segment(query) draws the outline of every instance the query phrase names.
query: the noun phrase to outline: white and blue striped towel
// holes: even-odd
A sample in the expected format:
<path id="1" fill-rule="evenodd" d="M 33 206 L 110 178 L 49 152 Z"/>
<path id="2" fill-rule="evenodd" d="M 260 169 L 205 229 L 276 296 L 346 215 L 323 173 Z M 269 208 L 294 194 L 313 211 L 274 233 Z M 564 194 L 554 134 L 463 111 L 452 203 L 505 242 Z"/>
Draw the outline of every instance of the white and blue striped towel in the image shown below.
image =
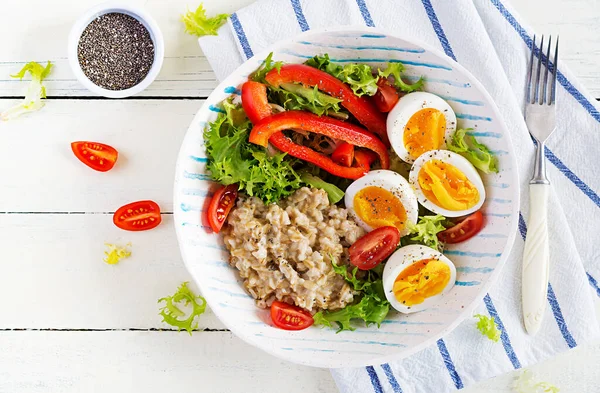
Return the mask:
<path id="1" fill-rule="evenodd" d="M 501 331 L 501 342 L 496 344 L 483 338 L 474 328 L 474 320 L 468 320 L 434 345 L 408 358 L 384 364 L 358 368 L 332 370 L 333 376 L 342 392 L 444 393 L 493 376 L 526 366 L 597 338 L 599 334 L 593 302 L 595 296 L 600 296 L 600 251 L 597 246 L 600 235 L 600 183 L 596 161 L 600 155 L 600 113 L 596 102 L 582 87 L 565 66 L 559 66 L 558 129 L 549 142 L 546 152 L 549 174 L 554 190 L 550 200 L 551 266 L 547 313 L 540 334 L 529 337 L 523 330 L 520 297 L 521 261 L 528 209 L 528 183 L 534 151 L 522 115 L 525 75 L 532 33 L 505 0 L 261 0 L 233 14 L 218 36 L 201 38 L 199 43 L 219 78 L 224 78 L 244 61 L 278 40 L 289 38 L 303 31 L 337 25 L 368 25 L 424 41 L 443 50 L 446 54 L 470 70 L 483 84 L 495 100 L 508 126 L 519 162 L 519 172 L 522 183 L 520 233 L 501 277 L 484 299 L 477 312 L 494 316 Z"/>

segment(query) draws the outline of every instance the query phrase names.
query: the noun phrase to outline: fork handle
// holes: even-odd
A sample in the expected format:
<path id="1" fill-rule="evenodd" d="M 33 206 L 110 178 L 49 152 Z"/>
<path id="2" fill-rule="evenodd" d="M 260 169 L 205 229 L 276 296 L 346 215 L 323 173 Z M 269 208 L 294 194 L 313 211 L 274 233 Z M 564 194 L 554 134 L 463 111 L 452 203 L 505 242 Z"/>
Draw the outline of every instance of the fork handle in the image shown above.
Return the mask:
<path id="1" fill-rule="evenodd" d="M 530 184 L 530 206 L 527 231 L 524 248 L 522 279 L 522 298 L 524 322 L 526 330 L 530 335 L 535 335 L 540 328 L 546 306 L 549 271 L 549 247 L 547 217 L 547 207 L 550 184 Z"/>

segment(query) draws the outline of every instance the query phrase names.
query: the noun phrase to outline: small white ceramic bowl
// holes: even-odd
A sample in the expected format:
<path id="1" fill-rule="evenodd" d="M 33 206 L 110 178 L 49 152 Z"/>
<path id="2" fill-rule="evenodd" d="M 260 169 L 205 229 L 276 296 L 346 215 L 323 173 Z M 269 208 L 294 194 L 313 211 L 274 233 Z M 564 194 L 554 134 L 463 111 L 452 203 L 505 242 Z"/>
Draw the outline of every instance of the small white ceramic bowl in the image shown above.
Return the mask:
<path id="1" fill-rule="evenodd" d="M 139 93 L 149 86 L 154 80 L 158 74 L 161 68 L 164 56 L 164 42 L 162 34 L 156 21 L 147 13 L 141 8 L 125 4 L 114 2 L 106 2 L 98 5 L 85 12 L 75 23 L 70 32 L 68 40 L 68 53 L 69 63 L 73 71 L 79 82 L 92 92 L 105 97 L 112 98 L 122 98 L 131 96 Z M 145 26 L 150 35 L 154 45 L 154 60 L 149 72 L 141 82 L 130 88 L 122 90 L 111 90 L 103 88 L 93 83 L 84 73 L 79 63 L 77 53 L 79 40 L 86 27 L 95 19 L 100 16 L 109 13 L 120 13 L 128 15 L 136 19 Z"/>

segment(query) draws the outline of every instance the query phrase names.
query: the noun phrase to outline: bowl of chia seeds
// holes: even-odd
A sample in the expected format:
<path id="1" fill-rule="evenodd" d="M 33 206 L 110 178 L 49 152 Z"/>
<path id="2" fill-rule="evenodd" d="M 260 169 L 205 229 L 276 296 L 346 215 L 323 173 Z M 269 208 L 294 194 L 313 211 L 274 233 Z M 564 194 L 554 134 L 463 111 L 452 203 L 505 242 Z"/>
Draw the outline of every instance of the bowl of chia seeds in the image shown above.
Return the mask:
<path id="1" fill-rule="evenodd" d="M 111 98 L 122 98 L 134 95 L 142 91 L 150 85 L 159 73 L 164 58 L 164 43 L 161 31 L 153 18 L 140 8 L 118 3 L 104 3 L 89 10 L 77 20 L 70 32 L 68 54 L 71 67 L 77 78 L 88 90 L 99 95 Z"/>

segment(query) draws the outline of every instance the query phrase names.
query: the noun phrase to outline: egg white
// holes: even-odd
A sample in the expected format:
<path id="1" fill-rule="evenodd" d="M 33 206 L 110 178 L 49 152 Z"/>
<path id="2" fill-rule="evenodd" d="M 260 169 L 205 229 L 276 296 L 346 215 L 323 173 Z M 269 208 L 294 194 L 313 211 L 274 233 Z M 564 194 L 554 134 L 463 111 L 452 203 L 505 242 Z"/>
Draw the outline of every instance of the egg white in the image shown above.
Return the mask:
<path id="1" fill-rule="evenodd" d="M 446 150 L 433 150 L 423 154 L 414 162 L 409 175 L 410 184 L 414 187 L 417 198 L 420 204 L 432 212 L 448 217 L 458 217 L 470 214 L 480 209 L 485 200 L 486 194 L 483 182 L 477 170 L 467 159 L 456 153 Z M 480 198 L 477 204 L 468 209 L 455 211 L 446 209 L 434 203 L 425 197 L 418 180 L 418 175 L 425 162 L 435 159 L 452 165 L 459 169 L 478 190 Z"/>
<path id="2" fill-rule="evenodd" d="M 452 135 L 456 129 L 456 116 L 453 110 L 447 102 L 438 96 L 427 92 L 415 92 L 403 96 L 389 113 L 387 119 L 387 133 L 392 147 L 398 156 L 405 162 L 410 163 L 415 161 L 406 148 L 404 144 L 404 132 L 406 125 L 412 116 L 421 109 L 430 108 L 436 109 L 443 113 L 446 119 L 446 129 L 444 137 L 444 142 L 439 148 L 443 150 L 450 141 Z"/>
<path id="3" fill-rule="evenodd" d="M 453 263 L 445 256 L 432 248 L 421 245 L 408 245 L 397 250 L 387 261 L 383 274 L 383 284 L 386 297 L 394 309 L 402 313 L 408 314 L 424 310 L 434 305 L 441 297 L 452 289 L 456 280 L 456 269 Z M 396 279 L 403 270 L 415 263 L 424 259 L 436 259 L 448 266 L 450 270 L 450 278 L 446 286 L 441 293 L 427 298 L 422 303 L 411 306 L 407 306 L 398 301 L 393 292 L 393 286 Z"/>
<path id="4" fill-rule="evenodd" d="M 369 172 L 364 176 L 354 181 L 347 189 L 345 195 L 345 204 L 351 217 L 362 227 L 367 231 L 372 231 L 374 228 L 369 225 L 359 217 L 354 208 L 354 199 L 357 193 L 362 189 L 371 186 L 376 186 L 387 190 L 397 197 L 404 207 L 407 217 L 412 223 L 416 223 L 418 218 L 418 205 L 417 198 L 413 189 L 406 179 L 396 172 L 389 170 L 375 170 Z M 406 225 L 399 235 L 405 236 L 409 231 Z"/>

